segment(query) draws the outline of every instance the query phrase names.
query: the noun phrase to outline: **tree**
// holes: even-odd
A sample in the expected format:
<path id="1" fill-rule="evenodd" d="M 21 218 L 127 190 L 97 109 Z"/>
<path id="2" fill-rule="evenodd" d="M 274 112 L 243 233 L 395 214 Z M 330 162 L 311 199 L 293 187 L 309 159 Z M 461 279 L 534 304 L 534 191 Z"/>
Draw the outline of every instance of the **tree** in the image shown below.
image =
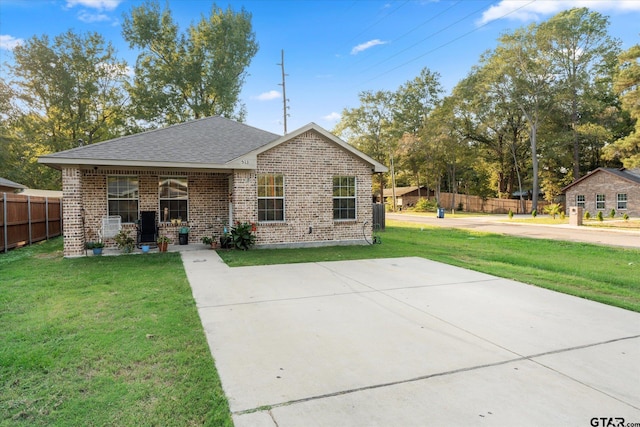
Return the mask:
<path id="1" fill-rule="evenodd" d="M 590 92 L 590 88 L 597 77 L 606 71 L 606 65 L 619 54 L 619 41 L 613 40 L 607 33 L 608 19 L 597 12 L 593 12 L 586 8 L 574 8 L 559 13 L 547 21 L 540 24 L 537 31 L 546 41 L 540 53 L 549 56 L 559 74 L 557 76 L 558 84 L 563 87 L 564 96 L 557 97 L 559 101 L 565 100 L 569 107 L 569 121 L 571 125 L 573 156 L 573 178 L 578 179 L 581 174 L 580 147 L 581 143 L 579 126 L 584 119 L 585 111 L 595 99 Z"/>
<path id="2" fill-rule="evenodd" d="M 636 168 L 640 167 L 640 57 L 640 45 L 636 44 L 628 50 L 621 54 L 619 58 L 620 64 L 620 70 L 614 82 L 614 86 L 616 90 L 620 95 L 622 100 L 622 105 L 636 121 L 634 130 L 627 136 L 619 139 L 604 148 L 604 157 L 608 159 L 621 159 L 625 167 L 630 168 Z"/>
<path id="3" fill-rule="evenodd" d="M 246 70 L 258 49 L 251 22 L 251 14 L 243 9 L 237 13 L 230 9 L 222 10 L 214 4 L 208 17 L 203 16 L 196 24 L 191 24 L 185 33 L 180 33 L 169 9 L 161 10 L 157 1 L 148 1 L 140 6 L 132 8 L 129 15 L 124 17 L 123 36 L 130 46 L 141 50 L 136 63 L 134 84 L 129 87 L 132 101 L 136 107 L 136 117 L 157 124 L 173 124 L 187 120 L 216 115 L 242 120 L 245 114 L 243 106 L 239 104 L 239 95 L 246 76 Z"/>
<path id="4" fill-rule="evenodd" d="M 3 131 L 3 140 L 12 142 L 13 165 L 9 166 L 25 185 L 44 188 L 59 188 L 59 173 L 37 164 L 37 156 L 75 147 L 80 143 L 88 144 L 118 136 L 124 132 L 127 116 L 125 110 L 127 100 L 123 85 L 127 78 L 126 63 L 118 60 L 111 44 L 105 42 L 102 36 L 96 33 L 81 35 L 68 31 L 50 40 L 48 36 L 33 37 L 13 50 L 14 64 L 8 66 L 10 76 L 13 80 L 9 83 L 13 109 L 9 117 L 4 119 L 8 125 Z"/>

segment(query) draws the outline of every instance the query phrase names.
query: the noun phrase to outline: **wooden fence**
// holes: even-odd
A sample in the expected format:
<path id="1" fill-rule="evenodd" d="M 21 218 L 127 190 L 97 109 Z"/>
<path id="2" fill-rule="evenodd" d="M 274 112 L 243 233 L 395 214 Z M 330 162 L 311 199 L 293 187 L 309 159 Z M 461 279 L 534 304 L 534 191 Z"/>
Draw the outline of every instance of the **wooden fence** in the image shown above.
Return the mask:
<path id="1" fill-rule="evenodd" d="M 510 210 L 515 214 L 530 213 L 532 208 L 532 200 L 507 199 L 491 198 L 484 200 L 481 197 L 461 194 L 446 193 L 442 192 L 440 195 L 440 206 L 450 210 L 452 206 L 457 210 L 462 203 L 462 210 L 469 212 L 479 212 L 501 214 L 506 213 Z M 538 201 L 538 212 L 542 212 L 543 208 L 550 203 L 540 199 Z"/>
<path id="2" fill-rule="evenodd" d="M 0 224 L 0 252 L 6 252 L 10 249 L 34 243 L 43 240 L 62 235 L 62 202 L 61 198 L 38 197 L 7 193 L 1 193 Z"/>

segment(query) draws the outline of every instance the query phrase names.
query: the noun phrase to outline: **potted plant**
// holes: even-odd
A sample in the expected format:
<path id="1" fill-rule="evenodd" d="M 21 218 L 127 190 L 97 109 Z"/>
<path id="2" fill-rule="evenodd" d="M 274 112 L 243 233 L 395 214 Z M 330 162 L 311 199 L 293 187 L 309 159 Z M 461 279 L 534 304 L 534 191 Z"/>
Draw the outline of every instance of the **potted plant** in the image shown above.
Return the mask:
<path id="1" fill-rule="evenodd" d="M 249 223 L 243 223 L 237 222 L 235 227 L 231 228 L 231 244 L 236 248 L 242 250 L 247 250 L 255 243 L 256 237 L 252 232 L 253 226 Z"/>
<path id="2" fill-rule="evenodd" d="M 86 243 L 86 249 L 91 249 L 94 255 L 102 255 L 104 244 L 102 241 L 98 241 L 94 242 L 90 241 Z"/>
<path id="3" fill-rule="evenodd" d="M 168 247 L 168 244 L 171 243 L 171 239 L 169 237 L 165 236 L 159 236 L 157 240 L 158 247 L 160 252 L 166 252 Z"/>
<path id="4" fill-rule="evenodd" d="M 116 235 L 114 239 L 118 247 L 125 253 L 131 253 L 135 247 L 135 242 L 134 238 L 129 235 L 129 231 L 123 229 Z"/>
<path id="5" fill-rule="evenodd" d="M 202 242 L 207 245 L 210 245 L 211 249 L 216 249 L 218 244 L 214 237 L 207 236 L 203 236 L 201 239 Z"/>

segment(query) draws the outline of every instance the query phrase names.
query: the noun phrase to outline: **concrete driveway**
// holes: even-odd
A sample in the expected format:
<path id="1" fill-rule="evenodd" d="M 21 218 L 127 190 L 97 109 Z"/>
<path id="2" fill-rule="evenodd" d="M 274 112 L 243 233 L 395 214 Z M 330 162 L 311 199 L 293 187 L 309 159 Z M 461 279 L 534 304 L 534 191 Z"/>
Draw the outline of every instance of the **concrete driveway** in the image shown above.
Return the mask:
<path id="1" fill-rule="evenodd" d="M 395 426 L 462 425 L 521 426 L 561 425 L 590 426 L 592 418 L 624 418 L 625 423 L 640 423 L 640 314 L 420 258 L 407 258 L 228 268 L 212 250 L 181 253 L 206 334 L 236 426 Z"/>

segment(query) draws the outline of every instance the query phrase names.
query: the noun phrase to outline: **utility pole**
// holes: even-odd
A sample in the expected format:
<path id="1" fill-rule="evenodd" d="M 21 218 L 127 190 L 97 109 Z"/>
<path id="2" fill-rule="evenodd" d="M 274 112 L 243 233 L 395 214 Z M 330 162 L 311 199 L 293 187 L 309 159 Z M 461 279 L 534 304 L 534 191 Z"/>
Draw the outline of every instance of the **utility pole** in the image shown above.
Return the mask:
<path id="1" fill-rule="evenodd" d="M 284 61 L 284 50 L 281 50 L 281 63 L 276 65 L 281 65 L 282 77 L 282 83 L 278 85 L 282 85 L 283 103 L 284 134 L 287 135 L 287 119 L 288 115 L 287 108 L 287 104 L 286 89 L 285 78 L 288 74 L 285 74 Z"/>

